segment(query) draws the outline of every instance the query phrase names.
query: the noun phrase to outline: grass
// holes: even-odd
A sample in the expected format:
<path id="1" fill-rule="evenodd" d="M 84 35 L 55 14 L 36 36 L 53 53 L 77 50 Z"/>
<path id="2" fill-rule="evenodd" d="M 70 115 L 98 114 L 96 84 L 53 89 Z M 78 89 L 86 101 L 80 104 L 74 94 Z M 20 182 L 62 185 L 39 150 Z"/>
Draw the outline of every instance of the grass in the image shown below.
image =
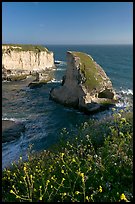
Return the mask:
<path id="1" fill-rule="evenodd" d="M 80 69 L 82 73 L 86 79 L 86 80 L 84 84 L 86 85 L 87 89 L 91 91 L 92 90 L 96 88 L 99 88 L 102 81 L 103 80 L 99 74 L 98 76 L 98 71 L 96 66 L 92 59 L 86 54 L 81 52 L 72 52 L 74 56 L 76 56 L 80 58 L 81 64 Z"/>
<path id="2" fill-rule="evenodd" d="M 13 51 L 18 51 L 16 52 L 21 51 L 32 51 L 38 53 L 42 51 L 46 51 L 46 52 L 50 53 L 48 49 L 46 47 L 39 45 L 25 44 L 1 44 L 4 46 L 9 46 L 8 51 L 10 50 Z M 5 52 L 7 52 L 7 49 L 2 49 L 3 54 Z M 22 49 L 19 48 L 20 46 L 21 48 Z M 17 48 L 14 48 L 15 47 Z"/>
<path id="3" fill-rule="evenodd" d="M 91 120 L 82 124 L 79 128 L 78 132 L 74 135 L 69 132 L 65 129 L 61 132 L 61 139 L 59 143 L 53 146 L 54 150 L 46 150 L 39 153 L 31 154 L 29 149 L 28 157 L 28 161 L 22 161 L 22 156 L 17 164 L 13 164 L 11 169 L 5 168 L 2 173 L 2 198 L 4 202 L 81 202 L 124 202 L 133 201 L 133 154 L 133 133 L 132 126 L 133 128 L 132 120 L 133 118 L 132 113 L 121 112 L 117 113 L 114 112 L 113 117 L 107 120 L 97 121 Z"/>

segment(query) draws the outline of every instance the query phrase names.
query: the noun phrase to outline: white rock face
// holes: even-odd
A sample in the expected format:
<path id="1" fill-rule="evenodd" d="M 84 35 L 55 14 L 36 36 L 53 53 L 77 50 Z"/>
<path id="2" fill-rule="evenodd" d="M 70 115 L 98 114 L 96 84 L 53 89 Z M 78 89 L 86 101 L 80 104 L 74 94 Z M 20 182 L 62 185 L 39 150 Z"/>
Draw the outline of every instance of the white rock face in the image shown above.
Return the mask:
<path id="1" fill-rule="evenodd" d="M 2 47 L 3 51 L 2 60 L 2 65 L 3 65 L 5 69 L 10 70 L 15 70 L 29 71 L 36 71 L 47 70 L 45 69 L 54 67 L 54 59 L 53 52 L 41 51 L 37 53 L 33 51 L 21 51 L 11 50 L 7 51 L 8 49 L 8 45 L 7 47 L 3 46 Z M 17 48 L 19 48 L 18 46 Z"/>

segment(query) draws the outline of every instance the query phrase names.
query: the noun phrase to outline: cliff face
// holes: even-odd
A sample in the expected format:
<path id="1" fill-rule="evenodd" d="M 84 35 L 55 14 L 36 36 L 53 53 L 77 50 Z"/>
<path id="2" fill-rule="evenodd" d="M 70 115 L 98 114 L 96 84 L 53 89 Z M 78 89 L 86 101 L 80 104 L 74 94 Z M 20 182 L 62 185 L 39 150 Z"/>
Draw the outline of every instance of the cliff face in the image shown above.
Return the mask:
<path id="1" fill-rule="evenodd" d="M 27 72 L 33 71 L 37 71 L 44 70 L 47 68 L 55 67 L 54 66 L 54 58 L 53 53 L 48 51 L 46 48 L 42 48 L 42 49 L 37 46 L 33 47 L 35 46 L 27 47 L 29 46 L 24 47 L 20 46 L 13 46 L 3 45 L 2 48 L 2 63 L 3 67 L 7 70 L 15 71 L 16 70 L 20 71 L 19 70 Z"/>
<path id="2" fill-rule="evenodd" d="M 91 112 L 99 110 L 115 102 L 116 98 L 115 92 L 113 89 L 112 84 L 110 80 L 107 76 L 103 69 L 92 59 L 92 57 L 84 53 L 78 52 L 67 52 L 67 72 L 61 87 L 52 89 L 50 94 L 51 98 L 58 102 L 63 103 L 61 104 L 72 106 L 85 111 Z"/>

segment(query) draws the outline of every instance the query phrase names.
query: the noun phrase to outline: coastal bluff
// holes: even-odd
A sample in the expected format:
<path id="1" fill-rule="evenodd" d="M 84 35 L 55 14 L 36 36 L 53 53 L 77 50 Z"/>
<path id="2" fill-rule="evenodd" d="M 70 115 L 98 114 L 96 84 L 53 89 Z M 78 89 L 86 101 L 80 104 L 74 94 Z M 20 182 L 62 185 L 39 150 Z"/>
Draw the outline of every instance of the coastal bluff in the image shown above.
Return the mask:
<path id="1" fill-rule="evenodd" d="M 21 44 L 3 44 L 2 47 L 2 78 L 13 75 L 19 75 L 26 74 L 26 75 L 33 72 L 37 72 L 46 71 L 47 69 L 51 69 L 55 67 L 54 62 L 54 54 L 45 47 L 38 45 L 31 45 L 25 44 L 27 45 Z"/>
<path id="2" fill-rule="evenodd" d="M 54 87 L 50 92 L 50 98 L 57 102 L 58 102 L 66 106 L 68 106 L 76 108 L 87 113 L 103 110 L 116 102 L 117 100 L 116 94 L 112 86 L 112 83 L 101 66 L 95 62 L 91 56 L 85 53 L 72 51 L 68 51 L 67 54 L 67 69 L 66 74 L 63 78 L 62 85 L 59 87 Z"/>

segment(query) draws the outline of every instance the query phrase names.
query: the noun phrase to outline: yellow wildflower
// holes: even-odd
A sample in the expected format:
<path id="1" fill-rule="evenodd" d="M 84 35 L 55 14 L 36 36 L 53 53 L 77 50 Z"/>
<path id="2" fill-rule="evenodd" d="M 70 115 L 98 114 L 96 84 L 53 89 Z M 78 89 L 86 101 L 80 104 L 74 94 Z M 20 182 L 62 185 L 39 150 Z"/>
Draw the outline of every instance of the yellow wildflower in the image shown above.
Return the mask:
<path id="1" fill-rule="evenodd" d="M 76 162 L 75 157 L 74 159 L 73 157 L 72 162 Z"/>
<path id="2" fill-rule="evenodd" d="M 23 178 L 25 181 L 26 177 L 26 176 L 24 176 Z"/>
<path id="3" fill-rule="evenodd" d="M 62 158 L 64 155 L 64 153 L 61 153 Z"/>
<path id="4" fill-rule="evenodd" d="M 85 198 L 88 202 L 89 200 L 88 196 L 87 195 Z"/>
<path id="5" fill-rule="evenodd" d="M 113 108 L 112 107 L 112 111 L 115 111 L 117 109 Z"/>
<path id="6" fill-rule="evenodd" d="M 26 170 L 26 166 L 25 165 L 23 169 L 24 169 L 25 172 Z"/>
<path id="7" fill-rule="evenodd" d="M 42 200 L 42 196 L 40 196 L 39 200 Z"/>
<path id="8" fill-rule="evenodd" d="M 82 182 L 84 183 L 84 173 L 79 173 L 79 174 L 82 178 Z"/>
<path id="9" fill-rule="evenodd" d="M 14 194 L 14 192 L 11 188 L 10 193 Z"/>
<path id="10" fill-rule="evenodd" d="M 65 193 L 64 191 L 63 196 L 66 196 L 66 192 Z"/>
<path id="11" fill-rule="evenodd" d="M 121 117 L 121 114 L 119 113 L 117 113 L 117 117 Z"/>
<path id="12" fill-rule="evenodd" d="M 81 193 L 79 191 L 75 191 L 76 196 L 77 195 Z"/>
<path id="13" fill-rule="evenodd" d="M 62 178 L 62 182 L 65 181 L 65 178 Z"/>
<path id="14" fill-rule="evenodd" d="M 61 173 L 65 174 L 64 173 L 64 170 L 62 168 Z"/>
<path id="15" fill-rule="evenodd" d="M 90 172 L 92 168 L 90 166 L 89 168 Z"/>
<path id="16" fill-rule="evenodd" d="M 101 194 L 102 190 L 102 186 L 99 186 L 99 191 Z"/>
<path id="17" fill-rule="evenodd" d="M 123 123 L 126 122 L 126 118 L 121 118 L 121 120 Z"/>
<path id="18" fill-rule="evenodd" d="M 123 201 L 129 202 L 123 192 L 120 197 L 121 200 L 125 200 Z"/>
<path id="19" fill-rule="evenodd" d="M 48 180 L 47 179 L 46 185 L 48 185 L 50 181 Z"/>
<path id="20" fill-rule="evenodd" d="M 80 176 L 83 177 L 84 177 L 84 173 L 80 173 Z"/>

